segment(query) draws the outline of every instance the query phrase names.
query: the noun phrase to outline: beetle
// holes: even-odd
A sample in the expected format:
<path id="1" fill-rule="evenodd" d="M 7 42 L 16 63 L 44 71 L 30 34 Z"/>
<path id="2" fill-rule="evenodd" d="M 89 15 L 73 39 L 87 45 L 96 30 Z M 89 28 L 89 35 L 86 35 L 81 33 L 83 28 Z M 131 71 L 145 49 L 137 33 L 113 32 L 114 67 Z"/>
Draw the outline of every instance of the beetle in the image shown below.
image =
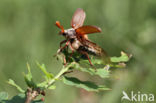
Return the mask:
<path id="1" fill-rule="evenodd" d="M 61 25 L 59 21 L 56 21 L 56 26 L 61 29 L 60 33 L 59 34 L 65 37 L 65 41 L 64 39 L 61 43 L 60 41 L 60 48 L 57 53 L 61 52 L 61 51 L 67 47 L 71 47 L 70 48 L 72 52 L 71 55 L 76 51 L 84 55 L 88 58 L 90 65 L 93 66 L 93 64 L 92 64 L 88 54 L 89 54 L 102 57 L 106 59 L 103 59 L 108 63 L 110 61 L 108 56 L 106 52 L 100 47 L 95 43 L 91 42 L 88 38 L 87 34 L 96 33 L 97 33 L 101 32 L 101 28 L 96 26 L 88 25 L 83 25 L 86 15 L 83 9 L 79 8 L 75 11 L 75 12 L 72 18 L 71 23 L 71 28 L 65 30 L 63 26 Z M 63 46 L 61 45 L 65 43 L 65 46 Z"/>

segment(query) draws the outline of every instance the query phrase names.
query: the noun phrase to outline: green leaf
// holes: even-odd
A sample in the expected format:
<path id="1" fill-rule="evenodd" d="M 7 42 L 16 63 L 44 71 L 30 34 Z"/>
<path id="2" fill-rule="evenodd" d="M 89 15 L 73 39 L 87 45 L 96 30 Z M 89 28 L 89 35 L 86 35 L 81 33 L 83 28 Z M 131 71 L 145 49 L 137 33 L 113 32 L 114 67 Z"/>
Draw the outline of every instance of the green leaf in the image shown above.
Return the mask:
<path id="1" fill-rule="evenodd" d="M 103 68 L 91 68 L 90 64 L 89 67 L 85 67 L 81 66 L 77 63 L 76 62 L 73 66 L 74 69 L 80 70 L 80 71 L 89 73 L 91 75 L 97 75 L 101 77 L 102 78 L 108 78 L 109 77 L 109 73 L 108 69 L 105 68 L 106 66 Z M 108 65 L 107 64 L 107 66 L 108 66 Z"/>
<path id="2" fill-rule="evenodd" d="M 16 87 L 19 92 L 24 93 L 25 91 L 19 86 L 13 81 L 15 80 L 9 79 L 8 84 L 12 85 L 12 86 Z"/>
<path id="3" fill-rule="evenodd" d="M 32 78 L 29 74 L 25 74 L 27 75 L 24 75 L 25 81 L 28 86 L 28 87 L 32 88 L 36 88 L 37 87 L 35 83 L 32 79 Z"/>
<path id="4" fill-rule="evenodd" d="M 39 67 L 44 74 L 45 74 L 48 79 L 52 79 L 54 77 L 52 73 L 47 72 L 46 68 L 44 64 L 41 65 L 37 62 L 36 62 Z"/>
<path id="5" fill-rule="evenodd" d="M 39 88 L 44 90 L 44 89 L 51 89 L 52 91 L 54 89 L 57 87 L 55 85 L 52 85 L 48 87 L 48 82 L 47 81 L 44 81 L 44 82 L 37 84 L 37 87 L 39 87 Z M 48 88 L 47 87 L 48 87 Z"/>
<path id="6" fill-rule="evenodd" d="M 109 90 L 111 89 L 104 87 L 106 86 L 101 85 L 97 85 L 92 82 L 88 81 L 80 81 L 79 79 L 72 77 L 66 77 L 66 75 L 63 79 L 63 82 L 68 85 L 75 86 L 79 88 L 82 88 L 88 91 L 96 91 L 97 92 L 101 90 Z"/>
<path id="7" fill-rule="evenodd" d="M 31 88 L 36 88 L 37 86 L 33 80 L 30 67 L 28 63 L 27 64 L 28 74 L 24 74 L 25 81 L 27 85 Z"/>
<path id="8" fill-rule="evenodd" d="M 43 82 L 37 84 L 37 88 L 38 87 L 42 89 L 45 89 L 47 85 L 48 82 L 47 81 L 43 81 Z"/>
<path id="9" fill-rule="evenodd" d="M 109 76 L 109 72 L 106 68 L 105 70 L 105 66 L 104 68 L 98 69 L 95 71 L 95 69 L 92 75 L 98 75 L 102 78 L 108 78 Z"/>
<path id="10" fill-rule="evenodd" d="M 128 62 L 129 60 L 132 56 L 133 55 L 129 55 L 129 57 L 126 53 L 122 52 L 121 51 L 121 56 L 119 57 L 111 57 L 111 62 L 116 62 L 114 63 L 123 62 Z"/>
<path id="11" fill-rule="evenodd" d="M 103 68 L 97 69 L 96 70 L 93 68 L 77 68 L 78 70 L 89 73 L 91 75 L 97 75 L 101 77 L 102 78 L 108 78 L 109 76 L 109 71 Z"/>
<path id="12" fill-rule="evenodd" d="M 56 86 L 54 85 L 52 85 L 47 88 L 53 90 L 56 89 Z"/>
<path id="13" fill-rule="evenodd" d="M 19 94 L 13 97 L 9 100 L 3 100 L 2 103 L 24 103 L 25 101 L 25 94 L 23 93 L 21 94 Z"/>
<path id="14" fill-rule="evenodd" d="M 8 93 L 4 92 L 0 92 L 0 102 L 3 100 L 7 100 L 8 98 Z"/>
<path id="15" fill-rule="evenodd" d="M 0 103 L 25 103 L 25 98 L 26 98 L 24 93 L 20 93 L 22 94 L 19 94 L 13 97 L 9 100 L 6 100 L 0 101 Z M 41 100 L 35 100 L 30 103 L 45 103 Z M 1 96 L 0 95 L 0 97 L 1 97 Z"/>
<path id="16" fill-rule="evenodd" d="M 131 54 L 129 55 L 123 52 L 121 52 L 121 56 L 119 57 L 110 57 L 111 62 L 114 63 L 127 62 L 129 61 L 132 56 Z M 99 64 L 103 64 L 104 66 L 103 61 L 102 59 L 97 59 L 93 57 L 91 60 L 93 65 Z M 84 60 L 81 62 L 88 63 L 88 61 L 86 60 Z"/>

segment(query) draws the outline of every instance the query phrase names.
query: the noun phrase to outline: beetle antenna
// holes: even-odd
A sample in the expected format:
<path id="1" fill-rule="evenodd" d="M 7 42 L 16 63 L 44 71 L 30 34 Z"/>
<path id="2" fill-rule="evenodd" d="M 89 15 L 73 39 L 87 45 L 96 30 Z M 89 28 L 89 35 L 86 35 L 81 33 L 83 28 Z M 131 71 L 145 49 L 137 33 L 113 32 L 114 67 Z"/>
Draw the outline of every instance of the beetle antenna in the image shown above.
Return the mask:
<path id="1" fill-rule="evenodd" d="M 64 29 L 62 25 L 61 25 L 59 21 L 55 21 L 57 22 L 55 23 L 57 27 L 61 29 L 61 33 L 64 33 Z"/>

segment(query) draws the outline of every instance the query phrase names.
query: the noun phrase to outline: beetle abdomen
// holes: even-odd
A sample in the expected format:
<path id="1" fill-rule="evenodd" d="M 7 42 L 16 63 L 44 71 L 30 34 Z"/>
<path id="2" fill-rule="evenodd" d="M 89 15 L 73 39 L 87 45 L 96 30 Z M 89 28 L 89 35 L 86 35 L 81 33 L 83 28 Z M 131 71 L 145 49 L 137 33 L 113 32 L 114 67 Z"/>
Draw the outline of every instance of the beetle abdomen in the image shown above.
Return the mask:
<path id="1" fill-rule="evenodd" d="M 78 51 L 84 51 L 92 55 L 96 55 L 96 51 L 95 50 L 84 46 L 80 46 L 78 49 Z"/>

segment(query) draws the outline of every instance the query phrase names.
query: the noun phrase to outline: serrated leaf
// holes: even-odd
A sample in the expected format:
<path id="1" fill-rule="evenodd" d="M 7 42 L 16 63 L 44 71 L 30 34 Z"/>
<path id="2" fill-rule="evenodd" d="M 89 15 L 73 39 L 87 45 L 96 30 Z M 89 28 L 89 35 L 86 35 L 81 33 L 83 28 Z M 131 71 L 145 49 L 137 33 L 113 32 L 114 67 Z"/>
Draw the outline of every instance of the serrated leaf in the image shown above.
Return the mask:
<path id="1" fill-rule="evenodd" d="M 109 72 L 107 68 L 106 70 L 104 66 L 104 68 L 96 68 L 98 69 L 94 68 L 90 68 L 89 66 L 89 68 L 78 65 L 80 64 L 75 63 L 73 66 L 74 69 L 80 70 L 80 71 L 89 73 L 91 75 L 97 75 L 101 77 L 102 78 L 108 78 L 109 76 Z"/>
<path id="2" fill-rule="evenodd" d="M 36 62 L 39 67 L 44 74 L 45 74 L 48 79 L 52 79 L 54 77 L 52 73 L 47 72 L 46 68 L 44 64 L 41 65 L 37 62 Z"/>
<path id="3" fill-rule="evenodd" d="M 72 77 L 66 77 L 66 75 L 63 79 L 63 82 L 68 85 L 73 86 L 75 86 L 79 88 L 82 88 L 88 91 L 96 91 L 97 92 L 101 90 L 110 90 L 110 89 L 105 87 L 105 86 L 100 85 L 100 86 L 95 84 L 95 83 L 88 81 L 82 81 L 76 78 Z"/>
<path id="4" fill-rule="evenodd" d="M 130 59 L 132 55 L 128 56 L 126 53 L 122 52 L 121 51 L 121 56 L 119 57 L 111 57 L 111 62 L 116 62 L 114 63 L 122 62 L 126 62 L 130 60 L 128 59 Z"/>
<path id="5" fill-rule="evenodd" d="M 0 102 L 3 100 L 7 100 L 8 98 L 8 93 L 6 92 L 0 92 Z"/>
<path id="6" fill-rule="evenodd" d="M 33 80 L 30 67 L 28 63 L 27 64 L 28 73 L 26 74 L 24 74 L 24 78 L 27 85 L 31 88 L 36 88 L 37 87 L 34 81 Z"/>
<path id="7" fill-rule="evenodd" d="M 19 92 L 24 93 L 25 91 L 19 86 L 13 81 L 15 80 L 9 79 L 8 84 L 12 85 L 12 86 L 16 87 Z"/>

